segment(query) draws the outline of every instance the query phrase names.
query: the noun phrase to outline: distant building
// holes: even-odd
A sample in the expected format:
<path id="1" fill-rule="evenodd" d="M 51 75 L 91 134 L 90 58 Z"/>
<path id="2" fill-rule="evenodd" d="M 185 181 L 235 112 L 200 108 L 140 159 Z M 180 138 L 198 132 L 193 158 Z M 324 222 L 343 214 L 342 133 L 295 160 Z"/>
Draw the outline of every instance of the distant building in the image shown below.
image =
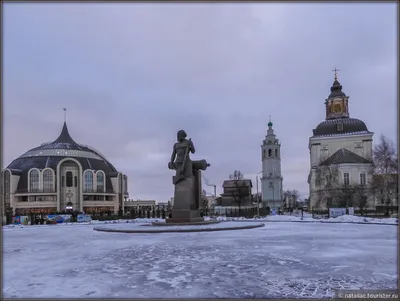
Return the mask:
<path id="1" fill-rule="evenodd" d="M 156 201 L 154 200 L 126 200 L 124 203 L 125 211 L 129 211 L 133 209 L 136 210 L 152 210 L 156 205 Z"/>
<path id="2" fill-rule="evenodd" d="M 129 196 L 127 182 L 127 176 L 120 172 L 100 153 L 89 146 L 76 143 L 69 133 L 65 122 L 58 138 L 52 142 L 44 143 L 26 152 L 14 160 L 2 171 L 3 191 L 3 213 L 11 208 L 14 215 L 28 215 L 32 213 L 52 213 L 65 211 L 92 212 L 112 212 L 117 213 Z"/>
<path id="3" fill-rule="evenodd" d="M 283 199 L 283 207 L 286 208 L 291 208 L 296 209 L 298 206 L 298 201 L 295 195 L 285 195 Z"/>
<path id="4" fill-rule="evenodd" d="M 336 74 L 331 89 L 331 93 L 325 101 L 326 120 L 320 123 L 313 131 L 313 136 L 309 138 L 310 161 L 311 168 L 308 179 L 309 187 L 309 204 L 310 208 L 318 208 L 325 209 L 332 206 L 337 206 L 338 202 L 337 194 L 348 187 L 353 186 L 363 187 L 367 190 L 371 188 L 372 176 L 372 145 L 373 133 L 369 131 L 365 123 L 358 119 L 350 117 L 348 100 L 350 99 L 342 90 L 342 85 L 338 82 Z M 367 199 L 368 206 L 373 206 L 373 198 L 371 193 L 368 192 Z"/>
<path id="5" fill-rule="evenodd" d="M 216 199 L 217 206 L 230 207 L 243 207 L 253 206 L 252 201 L 253 203 L 252 192 L 252 181 L 249 179 L 244 179 L 242 180 L 227 180 L 223 182 L 223 192 L 220 197 Z"/>
<path id="6" fill-rule="evenodd" d="M 376 174 L 372 177 L 374 178 L 373 183 L 374 189 L 374 201 L 375 209 L 380 212 L 393 211 L 398 211 L 399 199 L 398 178 L 398 174 L 391 174 L 386 177 L 388 182 L 385 186 L 389 189 L 385 189 L 384 179 L 383 175 Z"/>
<path id="7" fill-rule="evenodd" d="M 281 146 L 278 139 L 277 139 L 273 129 L 273 123 L 269 120 L 267 134 L 261 146 L 262 168 L 262 176 L 261 180 L 262 200 L 263 206 L 268 207 L 271 209 L 278 209 L 282 205 L 283 185 L 282 187 L 283 178 L 281 172 Z"/>

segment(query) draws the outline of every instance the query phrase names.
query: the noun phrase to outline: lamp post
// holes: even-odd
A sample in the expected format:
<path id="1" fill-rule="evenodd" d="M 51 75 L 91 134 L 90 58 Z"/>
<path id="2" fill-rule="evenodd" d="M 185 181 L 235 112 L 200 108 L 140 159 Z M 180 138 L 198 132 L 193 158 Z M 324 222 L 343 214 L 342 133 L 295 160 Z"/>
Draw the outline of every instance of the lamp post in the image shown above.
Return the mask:
<path id="1" fill-rule="evenodd" d="M 260 172 L 256 174 L 256 192 L 257 208 L 257 215 L 259 218 L 260 213 L 259 215 L 259 197 L 258 182 L 258 175 L 263 172 L 261 170 Z"/>

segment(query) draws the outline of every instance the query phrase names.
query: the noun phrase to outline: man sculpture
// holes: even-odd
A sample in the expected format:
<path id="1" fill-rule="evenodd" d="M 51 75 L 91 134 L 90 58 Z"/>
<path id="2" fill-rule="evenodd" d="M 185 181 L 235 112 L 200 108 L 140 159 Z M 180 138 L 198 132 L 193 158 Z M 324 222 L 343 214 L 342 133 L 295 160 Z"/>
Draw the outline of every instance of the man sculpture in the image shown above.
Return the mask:
<path id="1" fill-rule="evenodd" d="M 199 216 L 198 210 L 201 197 L 201 170 L 205 170 L 211 165 L 205 160 L 192 161 L 190 158 L 190 153 L 195 154 L 195 148 L 191 139 L 186 139 L 187 135 L 184 130 L 177 131 L 177 141 L 174 145 L 170 161 L 168 164 L 168 168 L 177 172 L 173 178 L 173 183 L 175 186 L 174 201 L 174 205 L 172 209 L 172 218 L 178 223 L 180 219 L 183 222 L 198 220 Z"/>

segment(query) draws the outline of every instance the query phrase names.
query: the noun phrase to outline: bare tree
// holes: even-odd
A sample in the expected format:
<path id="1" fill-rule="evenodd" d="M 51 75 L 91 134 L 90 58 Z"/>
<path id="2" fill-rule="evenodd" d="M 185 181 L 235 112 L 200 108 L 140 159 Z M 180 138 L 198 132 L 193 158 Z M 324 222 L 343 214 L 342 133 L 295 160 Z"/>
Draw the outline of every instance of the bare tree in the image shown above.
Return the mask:
<path id="1" fill-rule="evenodd" d="M 337 165 L 319 165 L 315 170 L 315 186 L 317 198 L 316 204 L 318 207 L 323 204 L 326 204 L 328 208 L 333 205 L 332 200 L 337 198 L 338 190 L 340 186 L 339 169 Z"/>
<path id="2" fill-rule="evenodd" d="M 354 207 L 353 206 L 357 193 L 357 189 L 358 187 L 354 185 L 341 185 L 337 190 L 336 197 L 338 201 L 337 203 L 338 207 L 346 208 L 350 207 Z"/>
<path id="3" fill-rule="evenodd" d="M 233 188 L 231 191 L 231 195 L 233 199 L 238 205 L 239 209 L 239 214 L 241 210 L 241 207 L 243 203 L 249 195 L 249 188 L 246 184 L 246 182 L 244 179 L 243 173 L 239 170 L 235 170 L 229 177 L 230 179 L 233 183 Z M 251 192 L 250 190 L 250 194 L 251 196 Z"/>
<path id="4" fill-rule="evenodd" d="M 203 189 L 201 196 L 201 201 L 202 207 L 205 211 L 206 215 L 208 212 L 209 207 L 208 204 L 208 199 L 206 195 L 206 191 L 204 190 Z"/>
<path id="5" fill-rule="evenodd" d="M 229 177 L 230 180 L 235 180 L 240 181 L 238 180 L 243 180 L 244 175 L 243 174 L 240 170 L 234 170 L 233 175 L 232 173 Z"/>
<path id="6" fill-rule="evenodd" d="M 368 188 L 364 185 L 358 185 L 354 187 L 356 192 L 355 200 L 355 204 L 359 209 L 362 216 L 364 212 L 364 211 L 368 206 Z"/>
<path id="7" fill-rule="evenodd" d="M 391 206 L 391 193 L 393 189 L 398 187 L 396 183 L 393 183 L 393 175 L 398 173 L 398 159 L 395 146 L 393 142 L 385 136 L 381 134 L 379 144 L 375 145 L 373 152 L 374 172 L 372 187 L 373 187 L 375 191 L 382 191 L 382 196 L 386 205 Z"/>
<path id="8" fill-rule="evenodd" d="M 284 191 L 283 196 L 284 200 L 289 199 L 289 206 L 290 208 L 297 207 L 297 201 L 300 197 L 300 193 L 296 190 L 290 190 L 288 189 Z M 286 205 L 286 202 L 283 204 Z"/>

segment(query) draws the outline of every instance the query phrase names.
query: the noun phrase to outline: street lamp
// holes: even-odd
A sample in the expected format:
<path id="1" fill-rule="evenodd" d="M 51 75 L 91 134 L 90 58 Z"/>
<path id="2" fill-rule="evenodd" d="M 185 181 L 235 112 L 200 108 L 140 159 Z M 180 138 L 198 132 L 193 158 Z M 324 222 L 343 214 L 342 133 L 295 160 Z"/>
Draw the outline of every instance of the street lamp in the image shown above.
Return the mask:
<path id="1" fill-rule="evenodd" d="M 256 174 L 256 191 L 257 207 L 257 216 L 259 216 L 259 197 L 258 182 L 258 175 L 263 172 L 261 170 L 260 172 Z"/>

